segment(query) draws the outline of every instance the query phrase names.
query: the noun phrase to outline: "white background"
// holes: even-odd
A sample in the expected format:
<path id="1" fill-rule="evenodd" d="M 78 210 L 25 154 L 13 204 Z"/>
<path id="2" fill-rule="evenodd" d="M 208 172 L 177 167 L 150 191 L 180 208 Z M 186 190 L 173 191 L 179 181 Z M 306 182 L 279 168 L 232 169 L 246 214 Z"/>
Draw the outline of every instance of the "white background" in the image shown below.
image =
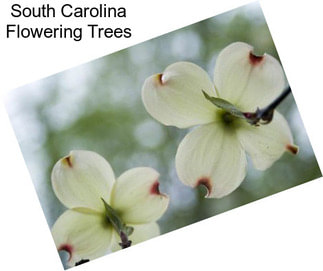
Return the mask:
<path id="1" fill-rule="evenodd" d="M 322 178 L 239 208 L 151 240 L 126 250 L 121 251 L 75 268 L 77 270 L 201 270 L 205 268 L 222 270 L 322 270 L 323 230 L 323 185 Z M 18 40 L 5 38 L 5 24 L 14 23 L 10 15 L 10 6 L 13 2 L 32 6 L 45 1 L 7 1 L 1 1 L 0 13 L 1 22 L 0 35 L 1 90 L 3 94 L 10 89 L 77 65 L 181 27 L 218 14 L 249 2 L 236 0 L 216 1 L 176 1 L 172 0 L 154 1 L 101 1 L 111 6 L 126 6 L 129 18 L 121 20 L 110 20 L 110 26 L 124 25 L 132 28 L 133 38 L 117 40 L 88 40 L 78 43 L 60 40 Z M 1 136 L 0 145 L 0 179 L 1 221 L 0 228 L 1 270 L 63 270 L 51 236 L 27 170 L 4 108 L 1 102 L 0 113 Z M 322 29 L 323 23 L 320 1 L 281 1 L 266 0 L 260 1 L 275 43 L 319 163 L 321 167 L 323 162 L 322 95 Z M 65 20 L 44 19 L 44 23 L 67 23 L 76 25 L 79 21 Z M 21 24 L 38 24 L 30 19 L 18 19 Z M 100 1 L 87 0 L 76 2 L 94 5 Z M 54 1 L 58 7 L 64 1 Z"/>

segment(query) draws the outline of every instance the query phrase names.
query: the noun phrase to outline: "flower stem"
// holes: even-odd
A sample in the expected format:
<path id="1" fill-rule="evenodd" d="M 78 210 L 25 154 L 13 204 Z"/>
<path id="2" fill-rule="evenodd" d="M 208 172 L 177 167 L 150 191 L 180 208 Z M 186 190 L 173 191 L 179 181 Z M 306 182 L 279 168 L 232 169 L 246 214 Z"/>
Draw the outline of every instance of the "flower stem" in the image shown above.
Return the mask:
<path id="1" fill-rule="evenodd" d="M 291 89 L 289 85 L 276 99 L 267 106 L 261 109 L 257 108 L 258 109 L 254 112 L 245 112 L 243 113 L 245 117 L 246 118 L 247 118 L 250 124 L 258 126 L 260 121 L 264 121 L 260 124 L 267 124 L 271 122 L 273 118 L 274 111 L 277 106 L 291 93 Z"/>
<path id="2" fill-rule="evenodd" d="M 111 224 L 115 231 L 119 234 L 121 241 L 119 244 L 121 247 L 123 249 L 131 246 L 132 241 L 128 239 L 128 236 L 132 234 L 134 229 L 133 227 L 129 226 L 126 225 L 122 220 L 116 211 L 102 198 L 101 199 L 104 204 L 106 211 L 106 217 L 109 223 L 111 223 Z"/>
<path id="3" fill-rule="evenodd" d="M 120 231 L 121 244 L 120 242 L 119 244 L 123 250 L 124 249 L 130 247 L 132 242 L 133 241 L 129 240 L 127 234 L 122 231 Z"/>

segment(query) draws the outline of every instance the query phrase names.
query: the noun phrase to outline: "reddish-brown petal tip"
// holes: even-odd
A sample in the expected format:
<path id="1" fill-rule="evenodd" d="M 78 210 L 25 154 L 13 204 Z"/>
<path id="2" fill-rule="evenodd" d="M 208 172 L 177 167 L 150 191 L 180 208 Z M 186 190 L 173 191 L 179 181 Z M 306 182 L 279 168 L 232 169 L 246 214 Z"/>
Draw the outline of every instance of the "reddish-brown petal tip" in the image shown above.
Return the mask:
<path id="1" fill-rule="evenodd" d="M 159 182 L 156 180 L 152 185 L 150 189 L 150 194 L 155 195 L 161 195 L 160 191 L 159 190 Z"/>
<path id="2" fill-rule="evenodd" d="M 206 198 L 207 197 L 208 197 L 211 192 L 212 188 L 211 181 L 210 179 L 206 177 L 203 177 L 199 179 L 196 183 L 196 187 L 201 186 L 199 185 L 203 185 L 207 190 Z"/>
<path id="3" fill-rule="evenodd" d="M 69 256 L 69 260 L 68 258 L 69 261 L 72 257 L 73 247 L 69 244 L 65 244 L 61 245 L 58 249 L 58 251 L 64 250 L 64 251 L 68 252 Z"/>
<path id="4" fill-rule="evenodd" d="M 66 156 L 68 157 L 65 157 L 62 159 L 62 163 L 66 165 L 71 168 L 73 167 L 71 156 Z"/>
<path id="5" fill-rule="evenodd" d="M 298 153 L 299 148 L 297 146 L 289 144 L 287 144 L 286 147 L 286 149 L 290 152 L 295 155 Z"/>
<path id="6" fill-rule="evenodd" d="M 250 51 L 249 56 L 249 60 L 252 65 L 256 65 L 261 63 L 264 58 L 264 55 L 260 56 L 255 55 L 252 51 Z"/>
<path id="7" fill-rule="evenodd" d="M 163 74 L 161 73 L 159 74 L 157 74 L 156 77 L 158 84 L 163 85 L 164 83 L 163 78 Z"/>

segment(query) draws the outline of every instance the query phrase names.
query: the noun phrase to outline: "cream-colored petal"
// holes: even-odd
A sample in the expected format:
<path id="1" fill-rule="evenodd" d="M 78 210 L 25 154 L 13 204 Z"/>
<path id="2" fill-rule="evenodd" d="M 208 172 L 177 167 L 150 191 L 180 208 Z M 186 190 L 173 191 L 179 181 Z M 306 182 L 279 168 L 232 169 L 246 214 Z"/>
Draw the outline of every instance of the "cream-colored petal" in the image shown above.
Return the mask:
<path id="1" fill-rule="evenodd" d="M 139 224 L 154 222 L 162 216 L 168 207 L 169 200 L 168 196 L 159 192 L 159 184 L 158 180 L 159 174 L 156 170 L 146 167 L 138 167 L 124 172 L 116 181 L 111 197 L 111 205 L 113 209 L 117 211 L 124 223 Z"/>
<path id="2" fill-rule="evenodd" d="M 159 227 L 157 223 L 153 222 L 153 223 L 146 224 L 128 225 L 133 227 L 134 229 L 133 233 L 127 238 L 132 241 L 131 245 L 134 245 L 139 243 L 150 239 L 160 235 L 160 231 Z M 114 251 L 120 250 L 121 248 L 119 244 L 120 242 L 120 236 L 114 231 L 112 242 L 111 250 Z"/>
<path id="3" fill-rule="evenodd" d="M 94 213 L 94 212 L 88 209 L 83 209 L 83 211 L 68 210 L 59 217 L 52 228 L 52 233 L 56 246 L 59 251 L 64 250 L 68 252 L 70 256 L 68 262 L 68 266 L 74 266 L 76 262 L 87 259 L 92 260 L 104 255 L 109 252 L 112 240 L 112 226 L 106 222 L 103 214 Z"/>
<path id="4" fill-rule="evenodd" d="M 237 42 L 228 46 L 221 51 L 216 61 L 214 76 L 214 81 L 219 93 L 220 97 L 238 106 L 241 110 L 249 112 L 254 111 L 259 107 L 263 107 L 267 105 L 283 91 L 285 86 L 285 78 L 283 70 L 279 62 L 274 58 L 268 54 L 258 57 L 253 54 L 253 47 L 245 43 Z"/>
<path id="5" fill-rule="evenodd" d="M 148 78 L 144 83 L 142 90 L 142 99 L 145 107 L 151 116 L 165 125 L 172 125 L 180 128 L 184 128 L 200 124 L 211 122 L 214 118 L 214 105 L 205 99 L 202 90 L 206 92 L 211 96 L 216 96 L 214 87 L 207 73 L 197 65 L 187 62 L 177 62 L 167 67 L 162 74 L 156 74 Z"/>
<path id="6" fill-rule="evenodd" d="M 195 129 L 185 136 L 178 148 L 176 156 L 176 168 L 179 179 L 185 184 L 194 187 L 200 185 L 204 185 L 208 190 L 207 197 L 220 198 L 227 195 L 236 189 L 243 180 L 246 174 L 246 157 L 245 152 L 242 148 L 236 136 L 234 128 L 224 128 L 221 123 L 211 123 L 213 124 L 204 125 Z"/>
<path id="7" fill-rule="evenodd" d="M 292 153 L 297 154 L 298 148 L 293 145 L 293 140 L 292 135 L 287 122 L 281 114 L 275 111 L 273 120 L 269 124 L 257 126 L 252 126 L 246 123 L 238 130 L 237 134 L 240 141 L 243 147 L 251 157 L 254 167 L 260 170 L 264 170 L 270 167 L 275 161 L 279 159 L 286 150 Z"/>
<path id="8" fill-rule="evenodd" d="M 77 208 L 82 207 L 100 211 L 104 211 L 104 206 L 101 198 L 104 198 L 108 203 L 114 180 L 114 174 L 108 162 L 103 157 L 96 153 L 89 151 L 78 150 L 74 151 L 71 151 L 69 155 L 59 160 L 55 165 L 52 172 L 52 184 L 54 192 L 60 201 L 68 208 Z"/>

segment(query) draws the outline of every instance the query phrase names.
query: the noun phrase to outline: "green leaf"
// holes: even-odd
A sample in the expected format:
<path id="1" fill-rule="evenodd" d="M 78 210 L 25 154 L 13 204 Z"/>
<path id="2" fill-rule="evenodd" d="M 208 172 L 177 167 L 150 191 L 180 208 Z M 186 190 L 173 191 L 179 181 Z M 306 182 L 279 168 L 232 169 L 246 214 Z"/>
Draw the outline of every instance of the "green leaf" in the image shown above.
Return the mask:
<path id="1" fill-rule="evenodd" d="M 118 233 L 119 235 L 122 231 L 123 232 L 128 236 L 132 234 L 134 229 L 132 228 L 134 227 L 126 226 L 126 225 L 121 219 L 115 210 L 102 198 L 100 199 L 103 201 L 106 211 L 106 216 L 107 218 L 114 228 Z"/>
<path id="2" fill-rule="evenodd" d="M 125 232 L 127 236 L 129 236 L 133 233 L 134 229 L 133 227 L 129 226 L 125 226 L 124 231 Z"/>
<path id="3" fill-rule="evenodd" d="M 219 108 L 220 108 L 227 112 L 236 117 L 245 119 L 245 117 L 243 113 L 232 104 L 229 102 L 223 99 L 209 96 L 206 92 L 202 90 L 203 93 L 206 99 L 210 101 L 212 103 Z"/>

